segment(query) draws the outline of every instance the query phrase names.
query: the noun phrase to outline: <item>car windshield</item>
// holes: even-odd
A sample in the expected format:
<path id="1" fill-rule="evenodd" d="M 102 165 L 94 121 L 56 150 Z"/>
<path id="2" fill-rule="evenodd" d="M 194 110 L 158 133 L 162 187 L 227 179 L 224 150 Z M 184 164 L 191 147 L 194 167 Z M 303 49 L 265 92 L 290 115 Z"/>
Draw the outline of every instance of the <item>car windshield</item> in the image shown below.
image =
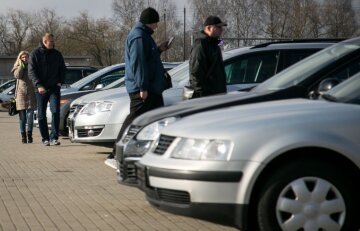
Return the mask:
<path id="1" fill-rule="evenodd" d="M 113 65 L 104 68 L 89 75 L 84 78 L 83 78 L 69 86 L 72 88 L 79 88 L 83 86 L 85 84 L 99 76 L 100 76 L 108 72 L 113 69 L 117 65 Z"/>
<path id="2" fill-rule="evenodd" d="M 188 84 L 189 80 L 189 63 L 190 62 L 186 61 L 174 68 L 168 72 L 171 76 L 174 88 L 175 87 L 183 86 L 187 84 Z M 241 48 L 233 49 L 223 52 L 223 60 L 225 61 L 246 51 L 250 49 L 250 47 L 243 47 Z"/>
<path id="3" fill-rule="evenodd" d="M 264 82 L 260 84 L 251 91 L 256 92 L 261 92 L 274 91 L 284 89 L 293 86 L 297 85 L 308 77 L 322 69 L 323 67 L 328 65 L 341 58 L 359 49 L 360 47 L 359 43 L 352 43 L 352 41 L 339 43 L 316 53 L 311 56 L 288 68 Z"/>
<path id="4" fill-rule="evenodd" d="M 327 100 L 339 102 L 348 103 L 360 104 L 360 72 L 352 77 L 336 86 L 327 92 L 326 94 L 322 95 L 322 99 L 323 98 Z"/>
<path id="5" fill-rule="evenodd" d="M 168 72 L 171 77 L 174 87 L 181 82 L 185 81 L 188 82 L 189 70 L 189 65 L 188 61 L 185 61 L 185 62 L 172 69 Z"/>
<path id="6" fill-rule="evenodd" d="M 124 84 L 124 78 L 119 78 L 121 79 L 116 80 L 113 82 L 102 88 L 101 90 L 106 90 L 122 86 L 126 86 Z"/>

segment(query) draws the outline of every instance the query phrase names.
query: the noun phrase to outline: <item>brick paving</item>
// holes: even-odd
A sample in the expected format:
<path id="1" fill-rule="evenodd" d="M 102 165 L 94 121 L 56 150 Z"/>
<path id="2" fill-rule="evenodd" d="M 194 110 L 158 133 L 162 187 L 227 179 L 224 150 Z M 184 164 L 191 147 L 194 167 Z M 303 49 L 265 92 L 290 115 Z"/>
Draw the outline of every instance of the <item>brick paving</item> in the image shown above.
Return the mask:
<path id="1" fill-rule="evenodd" d="M 175 215 L 161 211 L 153 207 L 145 200 L 144 195 L 139 189 L 117 184 L 115 170 L 103 163 L 111 149 L 87 145 L 71 143 L 68 139 L 60 138 L 61 145 L 45 147 L 41 143 L 38 129 L 34 127 L 34 144 L 22 144 L 20 137 L 18 125 L 18 116 L 10 117 L 5 111 L 0 111 L 0 230 L 8 231 L 17 230 L 127 230 L 135 231 L 140 230 L 148 231 L 157 230 L 201 230 L 205 231 L 214 230 L 237 230 L 232 228 L 190 218 Z"/>

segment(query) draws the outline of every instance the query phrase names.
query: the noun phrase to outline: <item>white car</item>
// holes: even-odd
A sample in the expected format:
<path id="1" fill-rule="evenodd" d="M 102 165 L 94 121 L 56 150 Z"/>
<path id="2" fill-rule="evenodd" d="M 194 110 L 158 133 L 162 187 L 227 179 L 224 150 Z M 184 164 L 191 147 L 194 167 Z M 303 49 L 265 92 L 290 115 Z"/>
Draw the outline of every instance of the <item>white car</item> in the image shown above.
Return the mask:
<path id="1" fill-rule="evenodd" d="M 117 135 L 121 128 L 122 124 L 129 112 L 130 102 L 128 98 L 128 94 L 125 87 L 122 87 L 93 93 L 81 97 L 73 101 L 70 111 L 72 111 L 68 118 L 69 136 L 72 142 L 89 143 L 102 146 L 111 147 L 113 146 Z"/>
<path id="2" fill-rule="evenodd" d="M 248 89 L 271 77 L 285 68 L 302 59 L 318 51 L 335 43 L 334 41 L 328 41 L 322 42 L 321 40 L 313 43 L 305 42 L 287 42 L 271 44 L 263 44 L 259 46 L 240 48 L 224 52 L 223 57 L 224 57 L 225 71 L 227 75 L 227 84 L 228 91 L 233 91 L 241 89 Z M 113 146 L 124 120 L 129 112 L 129 107 L 130 101 L 128 95 L 122 93 L 113 98 L 107 97 L 106 100 L 97 98 L 90 104 L 84 106 L 74 119 L 69 123 L 73 131 L 71 138 L 73 142 L 86 143 L 105 146 Z M 172 79 L 173 87 L 167 90 L 163 94 L 165 105 L 173 104 L 182 100 L 182 89 L 189 81 L 189 76 L 188 61 L 168 71 Z M 106 104 L 109 108 L 103 108 Z"/>
<path id="3" fill-rule="evenodd" d="M 360 74 L 338 85 L 323 96 L 323 100 L 294 99 L 237 106 L 195 114 L 184 118 L 164 128 L 159 138 L 148 152 L 136 163 L 139 186 L 146 194 L 147 201 L 159 208 L 172 212 L 236 226 L 242 230 L 302 230 L 306 231 L 319 230 L 345 230 L 358 231 L 360 227 L 359 213 L 360 207 L 360 187 L 358 183 L 360 175 L 360 75 Z"/>

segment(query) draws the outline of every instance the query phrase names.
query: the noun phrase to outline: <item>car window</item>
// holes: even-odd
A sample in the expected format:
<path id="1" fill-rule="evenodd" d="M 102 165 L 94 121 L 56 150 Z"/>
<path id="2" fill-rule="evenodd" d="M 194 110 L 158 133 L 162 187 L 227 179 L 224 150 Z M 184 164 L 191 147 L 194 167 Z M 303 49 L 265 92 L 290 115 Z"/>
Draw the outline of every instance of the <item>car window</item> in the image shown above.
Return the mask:
<path id="1" fill-rule="evenodd" d="M 356 52 L 360 49 L 360 45 L 349 42 L 342 42 L 320 51 L 305 59 L 297 63 L 273 77 L 264 82 L 253 89 L 254 92 L 260 92 L 277 90 L 287 88 L 296 85 L 304 80 L 308 77 L 316 73 L 325 67 L 349 54 Z"/>
<path id="2" fill-rule="evenodd" d="M 310 49 L 306 50 L 287 50 L 285 53 L 284 58 L 285 68 L 290 66 L 311 55 L 316 52 L 320 50 L 321 49 Z"/>
<path id="3" fill-rule="evenodd" d="M 324 98 L 330 98 L 325 96 L 331 96 L 331 99 L 334 99 L 339 102 L 349 103 L 360 104 L 360 90 L 359 92 L 360 86 L 360 71 L 359 73 L 355 75 L 349 79 L 341 83 L 330 90 L 324 95 Z"/>
<path id="4" fill-rule="evenodd" d="M 339 80 L 340 80 L 340 82 L 347 79 L 360 71 L 360 59 L 356 59 L 346 65 L 344 67 L 340 68 L 333 73 L 326 77 L 328 78 L 335 78 Z"/>
<path id="5" fill-rule="evenodd" d="M 125 75 L 125 71 L 124 68 L 122 69 L 117 69 L 109 72 L 104 75 L 100 76 L 87 84 L 81 88 L 79 89 L 82 90 L 94 90 L 97 84 L 103 83 L 100 81 L 103 81 L 105 86 L 119 78 L 120 77 L 114 78 L 109 78 L 109 76 L 123 76 Z"/>
<path id="6" fill-rule="evenodd" d="M 254 83 L 258 83 L 262 82 L 275 74 L 278 60 L 278 56 L 279 52 L 277 51 L 271 51 L 273 52 L 256 53 L 239 58 L 230 63 L 225 66 L 225 70 L 227 78 L 227 84 L 239 84 Z"/>
<path id="7" fill-rule="evenodd" d="M 73 83 L 81 79 L 82 77 L 82 75 L 81 70 L 70 70 L 68 69 L 65 73 L 64 82 L 62 83 L 67 84 L 68 84 L 68 85 Z"/>

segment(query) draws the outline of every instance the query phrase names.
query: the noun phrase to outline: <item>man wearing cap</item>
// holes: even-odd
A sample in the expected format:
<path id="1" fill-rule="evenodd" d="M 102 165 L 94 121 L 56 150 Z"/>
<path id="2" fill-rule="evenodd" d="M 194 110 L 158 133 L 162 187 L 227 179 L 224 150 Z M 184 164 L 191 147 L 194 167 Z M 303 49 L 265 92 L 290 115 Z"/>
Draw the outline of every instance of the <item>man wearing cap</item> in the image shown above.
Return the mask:
<path id="1" fill-rule="evenodd" d="M 118 135 L 117 141 L 121 138 L 123 133 L 127 127 L 136 117 L 150 110 L 160 107 L 164 105 L 162 94 L 163 91 L 169 87 L 164 75 L 165 71 L 160 57 L 160 53 L 170 48 L 165 41 L 158 46 L 157 45 L 151 36 L 158 26 L 159 18 L 158 12 L 154 9 L 150 7 L 142 11 L 139 22 L 138 21 L 128 34 L 125 45 L 125 85 L 130 98 L 130 113 L 126 118 Z M 108 156 L 108 158 L 114 158 L 113 153 Z"/>
<path id="2" fill-rule="evenodd" d="M 219 39 L 223 31 L 223 27 L 228 25 L 221 21 L 219 17 L 215 16 L 209 16 L 204 23 L 204 29 L 198 33 L 195 37 L 194 43 L 190 53 L 189 64 L 190 84 L 194 91 L 192 98 L 195 98 L 212 95 L 226 92 L 226 76 L 221 51 L 219 45 L 220 40 Z"/>

